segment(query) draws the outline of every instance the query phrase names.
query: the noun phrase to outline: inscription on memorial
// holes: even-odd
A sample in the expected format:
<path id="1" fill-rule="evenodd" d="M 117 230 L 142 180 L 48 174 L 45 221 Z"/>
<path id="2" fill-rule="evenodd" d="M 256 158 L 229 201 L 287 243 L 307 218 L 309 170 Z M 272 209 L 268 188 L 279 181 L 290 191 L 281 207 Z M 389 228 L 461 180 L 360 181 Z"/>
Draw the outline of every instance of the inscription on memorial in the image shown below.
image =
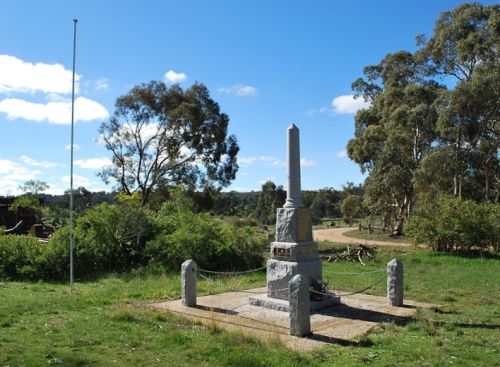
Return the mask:
<path id="1" fill-rule="evenodd" d="M 274 255 L 278 257 L 289 257 L 290 255 L 290 248 L 283 248 L 275 247 L 274 250 Z"/>
<path id="2" fill-rule="evenodd" d="M 308 210 L 306 209 L 300 209 L 297 213 L 297 240 L 300 241 L 305 241 L 310 239 L 309 236 L 310 215 Z"/>

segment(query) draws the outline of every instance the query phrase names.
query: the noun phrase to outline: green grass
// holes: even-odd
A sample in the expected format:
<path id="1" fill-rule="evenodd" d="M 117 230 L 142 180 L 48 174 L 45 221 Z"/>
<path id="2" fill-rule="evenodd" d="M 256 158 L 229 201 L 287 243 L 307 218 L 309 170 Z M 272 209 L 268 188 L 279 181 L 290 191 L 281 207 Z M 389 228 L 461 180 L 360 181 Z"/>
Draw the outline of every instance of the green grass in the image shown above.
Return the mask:
<path id="1" fill-rule="evenodd" d="M 354 229 L 344 233 L 345 236 L 359 239 L 364 240 L 372 240 L 388 242 L 401 243 L 410 243 L 409 239 L 404 236 L 396 237 L 391 237 L 389 232 L 384 233 L 377 231 L 370 234 L 366 230 L 360 233 L 358 229 Z"/>
<path id="2" fill-rule="evenodd" d="M 325 276 L 337 290 L 352 291 L 365 286 L 376 280 L 376 276 L 356 276 L 328 274 L 332 272 L 362 272 L 385 268 L 386 263 L 394 257 L 402 258 L 405 268 L 405 298 L 440 304 L 439 311 L 419 311 L 415 319 L 405 324 L 390 323 L 375 329 L 357 343 L 346 345 L 334 344 L 316 352 L 304 354 L 290 351 L 277 343 L 263 343 L 251 338 L 194 323 L 165 312 L 154 311 L 145 306 L 148 302 L 179 298 L 180 291 L 178 275 L 160 275 L 137 273 L 120 276 L 111 276 L 95 281 L 77 282 L 74 295 L 69 293 L 67 285 L 46 283 L 0 282 L 0 366 L 45 366 L 59 363 L 63 366 L 330 366 L 398 366 L 444 366 L 498 366 L 500 318 L 499 298 L 500 286 L 498 278 L 500 263 L 499 259 L 467 258 L 436 254 L 422 250 L 403 252 L 380 250 L 375 260 L 367 261 L 367 265 L 342 261 L 324 264 Z M 232 287 L 255 287 L 265 285 L 265 271 L 226 281 Z M 215 293 L 225 290 L 218 286 L 200 280 L 199 294 Z M 385 285 L 383 281 L 365 293 L 385 295 Z M 332 251 L 341 249 L 341 245 L 334 245 Z M 322 248 L 333 245 L 321 244 Z"/>

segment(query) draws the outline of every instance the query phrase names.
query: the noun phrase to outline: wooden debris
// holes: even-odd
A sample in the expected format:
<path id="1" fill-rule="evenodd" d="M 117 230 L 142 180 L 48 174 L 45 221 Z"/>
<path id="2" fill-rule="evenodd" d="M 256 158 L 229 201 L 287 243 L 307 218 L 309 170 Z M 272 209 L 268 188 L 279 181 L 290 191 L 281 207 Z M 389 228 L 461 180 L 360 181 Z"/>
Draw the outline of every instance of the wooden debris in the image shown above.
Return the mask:
<path id="1" fill-rule="evenodd" d="M 335 262 L 340 259 L 344 259 L 350 261 L 359 261 L 363 265 L 365 265 L 362 259 L 365 256 L 369 258 L 374 258 L 376 254 L 376 247 L 369 247 L 359 243 L 358 247 L 351 249 L 348 248 L 347 250 L 341 253 L 333 255 L 327 256 L 323 256 L 327 261 L 331 262 Z"/>

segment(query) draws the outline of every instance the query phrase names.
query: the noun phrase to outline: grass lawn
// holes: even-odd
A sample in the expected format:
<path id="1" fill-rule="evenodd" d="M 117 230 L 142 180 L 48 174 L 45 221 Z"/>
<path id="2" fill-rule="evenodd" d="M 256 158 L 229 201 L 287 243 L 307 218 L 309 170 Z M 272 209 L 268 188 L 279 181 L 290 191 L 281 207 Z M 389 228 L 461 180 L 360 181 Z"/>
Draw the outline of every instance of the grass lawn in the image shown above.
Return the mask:
<path id="1" fill-rule="evenodd" d="M 337 275 L 330 272 L 361 272 L 384 268 L 387 261 L 396 256 L 403 260 L 405 268 L 405 298 L 440 304 L 439 311 L 418 312 L 416 318 L 403 325 L 392 323 L 376 329 L 356 343 L 347 345 L 331 345 L 319 351 L 305 354 L 289 351 L 278 343 L 262 343 L 257 340 L 185 320 L 165 312 L 154 311 L 145 306 L 149 302 L 178 298 L 180 294 L 179 276 L 135 273 L 118 276 L 110 276 L 96 281 L 78 282 L 74 294 L 69 293 L 67 285 L 5 281 L 0 284 L 0 366 L 194 366 L 359 366 L 363 365 L 384 366 L 441 366 L 445 365 L 468 366 L 497 366 L 500 343 L 500 310 L 498 302 L 500 294 L 500 263 L 499 259 L 465 258 L 446 255 L 436 255 L 424 250 L 414 250 L 407 252 L 380 250 L 376 260 L 367 262 L 366 266 L 350 262 L 324 263 L 325 276 L 335 289 L 355 290 L 372 283 L 377 275 L 369 276 Z M 230 280 L 231 286 L 250 287 L 263 286 L 265 282 L 265 271 Z M 198 291 L 202 294 L 220 292 L 224 289 L 201 280 Z M 384 295 L 386 285 L 382 282 L 365 293 Z"/>
<path id="2" fill-rule="evenodd" d="M 345 236 L 359 239 L 364 240 L 372 240 L 389 242 L 402 243 L 407 243 L 411 241 L 404 236 L 397 237 L 393 237 L 389 236 L 390 232 L 382 233 L 378 231 L 370 234 L 366 231 L 360 232 L 357 228 L 352 230 L 344 233 Z"/>

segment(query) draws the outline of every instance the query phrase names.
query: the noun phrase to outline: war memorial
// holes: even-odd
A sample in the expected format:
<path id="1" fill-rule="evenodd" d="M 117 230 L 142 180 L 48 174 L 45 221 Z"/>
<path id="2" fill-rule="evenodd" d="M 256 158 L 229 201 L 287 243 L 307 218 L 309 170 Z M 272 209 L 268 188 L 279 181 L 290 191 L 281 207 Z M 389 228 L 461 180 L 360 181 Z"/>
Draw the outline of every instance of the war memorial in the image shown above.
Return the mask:
<path id="1" fill-rule="evenodd" d="M 340 340 L 354 340 L 382 322 L 412 317 L 417 307 L 434 309 L 435 305 L 403 299 L 403 263 L 395 258 L 389 262 L 386 268 L 373 271 L 382 275 L 376 282 L 387 280 L 387 297 L 362 294 L 374 284 L 360 290 L 343 295 L 329 289 L 332 285 L 323 281 L 322 262 L 318 253 L 318 244 L 313 240 L 311 217 L 308 209 L 303 206 L 301 195 L 300 149 L 299 130 L 293 123 L 287 130 L 287 197 L 284 206 L 277 210 L 275 241 L 271 242 L 269 257 L 266 266 L 267 287 L 263 288 L 247 289 L 226 288 L 229 292 L 197 297 L 197 277 L 223 286 L 210 276 L 223 275 L 236 276 L 265 268 L 239 272 L 215 272 L 199 268 L 193 260 L 185 260 L 181 270 L 181 300 L 157 303 L 151 307 L 176 313 L 208 324 L 213 323 L 228 330 L 239 331 L 262 339 L 279 338 L 288 348 L 300 350 L 312 350 Z"/>

